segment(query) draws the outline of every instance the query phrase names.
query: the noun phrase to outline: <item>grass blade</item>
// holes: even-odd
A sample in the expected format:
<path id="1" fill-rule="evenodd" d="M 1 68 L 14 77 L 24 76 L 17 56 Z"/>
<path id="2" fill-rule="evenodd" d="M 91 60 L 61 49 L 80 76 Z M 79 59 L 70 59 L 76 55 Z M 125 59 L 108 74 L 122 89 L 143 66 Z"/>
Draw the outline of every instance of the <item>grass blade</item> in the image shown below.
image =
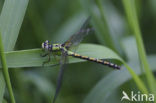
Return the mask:
<path id="1" fill-rule="evenodd" d="M 116 47 L 115 49 L 114 43 L 110 34 L 110 32 L 108 28 L 108 25 L 106 20 L 105 13 L 103 9 L 104 9 L 102 3 L 103 5 L 102 0 L 96 0 L 96 4 L 99 10 L 101 18 L 101 20 L 103 24 L 103 28 L 105 28 L 105 32 L 102 32 L 104 30 L 100 30 L 103 35 L 104 35 L 104 38 L 102 39 L 104 39 L 106 44 L 115 51 L 117 52 Z M 95 14 L 94 15 L 95 17 Z"/>
<path id="2" fill-rule="evenodd" d="M 2 40 L 4 48 L 4 51 L 8 51 L 13 50 L 15 44 L 17 39 L 20 28 L 23 20 L 26 9 L 28 2 L 28 0 L 5 0 L 2 10 L 0 17 L 0 28 L 2 35 L 3 40 L 2 38 Z M 2 100 L 4 92 L 3 92 L 5 88 L 5 83 L 3 79 L 5 78 L 0 78 L 1 83 L 0 92 L 1 90 L 0 95 L 0 100 L 1 100 Z M 2 76 L 2 74 L 0 71 L 0 76 Z M 1 103 L 2 101 L 0 101 Z"/>
<path id="3" fill-rule="evenodd" d="M 7 51 L 13 50 L 14 47 L 17 39 L 20 28 L 25 14 L 26 9 L 28 2 L 28 0 L 13 0 L 9 1 L 11 0 L 6 0 L 4 3 L 2 11 L 0 18 L 0 27 L 2 35 L 3 41 L 3 42 L 5 45 L 4 50 Z"/>
<path id="4" fill-rule="evenodd" d="M 154 77 L 150 69 L 150 67 L 147 60 L 146 55 L 145 49 L 143 43 L 142 37 L 141 36 L 141 32 L 140 30 L 138 21 L 137 16 L 135 4 L 135 1 L 133 0 L 123 0 L 123 4 L 125 8 L 125 11 L 127 15 L 128 20 L 130 24 L 130 26 L 134 33 L 134 37 L 135 36 L 138 49 L 140 59 L 142 67 L 143 67 L 145 71 L 146 77 L 150 90 L 150 92 L 153 92 L 156 96 L 156 89 L 155 85 L 156 85 Z"/>
<path id="5" fill-rule="evenodd" d="M 4 48 L 2 43 L 1 32 L 0 34 L 0 57 L 2 66 L 2 70 L 6 84 L 8 89 L 11 100 L 11 103 L 15 103 L 15 101 L 12 88 L 10 79 L 8 71 L 7 63 L 6 62 L 6 58 L 4 52 Z"/>
<path id="6" fill-rule="evenodd" d="M 39 55 L 43 52 L 42 51 L 41 49 L 33 49 L 29 50 L 22 50 L 18 51 L 6 52 L 6 55 L 8 67 L 14 68 L 21 67 L 31 67 L 42 66 L 42 63 L 48 59 L 48 57 L 42 57 Z M 116 54 L 111 50 L 108 48 L 103 46 L 92 44 L 81 44 L 78 49 L 77 52 L 78 53 L 82 55 L 86 55 L 86 56 L 98 58 L 103 59 L 115 59 L 121 61 L 123 60 Z M 58 62 L 55 58 L 52 57 L 54 56 L 51 56 L 51 61 L 47 64 L 46 64 L 47 66 L 54 65 L 58 64 L 59 62 L 59 56 L 56 58 L 58 58 Z M 83 62 L 85 61 L 80 59 L 69 57 L 69 63 Z M 24 57 L 24 61 L 23 59 Z"/>

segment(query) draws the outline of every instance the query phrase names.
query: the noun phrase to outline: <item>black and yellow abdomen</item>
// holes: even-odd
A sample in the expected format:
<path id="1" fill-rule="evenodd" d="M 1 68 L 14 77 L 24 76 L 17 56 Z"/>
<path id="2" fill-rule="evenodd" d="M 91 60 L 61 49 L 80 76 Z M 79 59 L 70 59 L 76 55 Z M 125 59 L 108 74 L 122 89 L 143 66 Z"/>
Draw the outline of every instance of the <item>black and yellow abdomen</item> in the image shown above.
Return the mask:
<path id="1" fill-rule="evenodd" d="M 78 55 L 80 54 L 70 52 L 69 54 L 68 52 L 68 55 L 74 57 L 86 60 L 94 62 L 105 65 L 111 67 L 115 69 L 120 69 L 121 67 L 116 64 L 109 62 L 105 60 L 98 59 L 86 56 Z"/>

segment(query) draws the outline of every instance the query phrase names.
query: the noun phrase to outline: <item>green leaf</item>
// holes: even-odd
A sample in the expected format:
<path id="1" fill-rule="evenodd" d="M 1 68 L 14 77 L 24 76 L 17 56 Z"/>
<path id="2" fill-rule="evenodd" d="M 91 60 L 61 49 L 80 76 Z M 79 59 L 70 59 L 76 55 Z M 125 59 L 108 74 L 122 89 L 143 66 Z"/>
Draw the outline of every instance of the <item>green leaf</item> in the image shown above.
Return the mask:
<path id="1" fill-rule="evenodd" d="M 139 23 L 137 16 L 136 7 L 135 0 L 122 0 L 123 2 L 123 6 L 124 4 L 125 11 L 127 15 L 127 18 L 129 22 L 131 28 L 133 32 L 136 39 L 136 42 L 139 56 L 142 67 L 141 69 L 145 71 L 146 76 L 146 80 L 148 84 L 149 90 L 151 92 L 155 94 L 156 96 L 156 89 L 155 84 L 156 86 L 155 79 L 153 73 L 152 73 L 148 62 L 147 59 L 145 48 L 144 46 L 142 37 L 140 28 Z"/>
<path id="2" fill-rule="evenodd" d="M 0 35 L 0 58 L 2 66 L 2 71 L 5 82 L 9 93 L 11 103 L 15 103 L 15 101 L 13 92 L 11 83 L 9 74 L 8 69 L 6 58 L 6 56 L 4 52 L 4 47 L 3 46 L 1 32 Z"/>
<path id="3" fill-rule="evenodd" d="M 20 28 L 23 20 L 26 9 L 28 2 L 28 0 L 5 0 L 2 10 L 0 17 L 0 30 L 2 34 L 4 50 L 7 51 L 13 50 L 15 44 L 17 39 Z M 0 81 L 1 81 L 0 90 L 0 102 L 2 102 L 3 94 L 4 94 L 5 84 L 1 71 L 0 72 L 0 78 L 1 76 Z"/>
<path id="4" fill-rule="evenodd" d="M 133 62 L 132 61 L 139 64 L 139 61 L 137 48 L 135 40 L 133 37 L 128 37 L 124 39 L 123 38 L 122 44 L 126 54 L 129 62 Z M 125 62 L 124 65 L 125 63 L 125 67 L 127 67 L 127 69 L 132 76 L 136 84 L 143 93 L 147 93 L 148 92 L 146 86 L 145 88 L 145 84 L 143 82 L 136 74 L 136 73 L 132 70 L 136 68 L 133 68 L 133 69 L 129 67 Z M 129 51 L 133 50 L 133 53 Z"/>
<path id="5" fill-rule="evenodd" d="M 48 57 L 43 57 L 39 56 L 44 52 L 40 49 L 32 49 L 30 50 L 22 50 L 18 51 L 6 52 L 6 55 L 8 67 L 14 68 L 19 67 L 31 67 L 42 66 L 42 63 L 48 59 Z M 123 60 L 116 54 L 111 50 L 108 48 L 100 45 L 92 44 L 81 44 L 77 50 L 76 52 L 82 55 L 96 58 L 103 59 L 115 59 L 121 61 Z M 51 61 L 47 64 L 48 66 L 53 65 L 55 65 L 59 63 L 59 56 L 57 56 L 57 60 L 53 58 L 55 57 L 51 56 Z M 85 60 L 78 59 L 70 57 L 69 58 L 69 63 L 84 62 Z"/>
<path id="6" fill-rule="evenodd" d="M 5 45 L 5 51 L 8 51 L 13 50 L 14 47 L 17 39 L 20 28 L 25 14 L 26 9 L 28 2 L 28 0 L 13 0 L 9 1 L 11 0 L 6 0 L 4 3 L 2 11 L 0 18 L 0 29 L 2 33 L 3 42 Z"/>

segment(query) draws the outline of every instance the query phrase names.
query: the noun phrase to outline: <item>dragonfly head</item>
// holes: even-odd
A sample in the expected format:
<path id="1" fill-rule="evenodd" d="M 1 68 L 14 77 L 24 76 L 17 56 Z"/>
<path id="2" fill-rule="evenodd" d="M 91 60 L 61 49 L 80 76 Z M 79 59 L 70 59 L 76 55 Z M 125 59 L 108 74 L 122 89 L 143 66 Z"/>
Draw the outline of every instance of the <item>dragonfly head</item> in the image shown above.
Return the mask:
<path id="1" fill-rule="evenodd" d="M 52 50 L 52 46 L 47 39 L 46 41 L 42 43 L 42 49 L 47 50 L 45 51 L 49 51 Z"/>

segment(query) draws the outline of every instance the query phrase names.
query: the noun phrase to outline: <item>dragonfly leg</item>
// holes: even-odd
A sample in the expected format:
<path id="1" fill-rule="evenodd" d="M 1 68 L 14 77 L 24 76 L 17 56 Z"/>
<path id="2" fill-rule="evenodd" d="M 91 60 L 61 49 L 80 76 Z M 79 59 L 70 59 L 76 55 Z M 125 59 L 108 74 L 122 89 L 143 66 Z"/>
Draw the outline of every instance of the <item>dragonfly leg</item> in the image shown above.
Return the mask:
<path id="1" fill-rule="evenodd" d="M 50 62 L 50 54 L 48 53 L 47 52 L 46 57 L 48 54 L 48 60 L 43 62 L 42 65 L 43 67 L 46 63 Z"/>
<path id="2" fill-rule="evenodd" d="M 58 61 L 58 57 L 57 59 L 56 55 L 53 54 L 54 60 Z"/>
<path id="3" fill-rule="evenodd" d="M 44 53 L 46 54 L 43 53 L 39 55 L 42 57 L 46 57 L 49 53 Z"/>

